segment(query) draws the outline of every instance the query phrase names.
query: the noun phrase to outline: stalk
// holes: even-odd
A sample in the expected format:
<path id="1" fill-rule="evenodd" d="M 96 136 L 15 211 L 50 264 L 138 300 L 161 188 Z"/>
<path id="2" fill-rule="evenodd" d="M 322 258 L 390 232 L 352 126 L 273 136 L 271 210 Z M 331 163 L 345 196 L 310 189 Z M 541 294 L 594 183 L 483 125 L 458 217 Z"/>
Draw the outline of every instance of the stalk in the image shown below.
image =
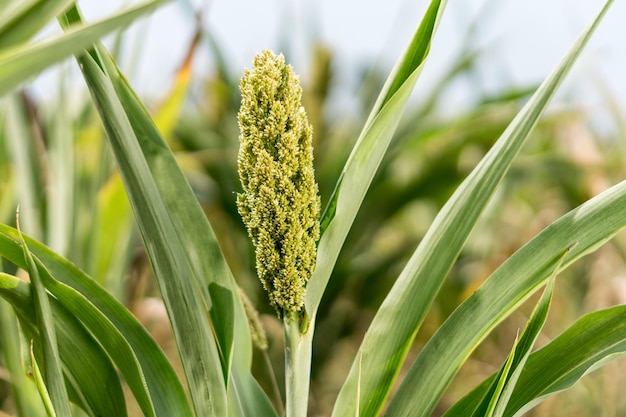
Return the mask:
<path id="1" fill-rule="evenodd" d="M 284 316 L 285 354 L 286 398 L 286 417 L 306 417 L 308 407 L 309 387 L 311 363 L 312 339 L 313 331 L 311 325 L 305 333 L 301 333 L 301 323 L 297 312 Z"/>

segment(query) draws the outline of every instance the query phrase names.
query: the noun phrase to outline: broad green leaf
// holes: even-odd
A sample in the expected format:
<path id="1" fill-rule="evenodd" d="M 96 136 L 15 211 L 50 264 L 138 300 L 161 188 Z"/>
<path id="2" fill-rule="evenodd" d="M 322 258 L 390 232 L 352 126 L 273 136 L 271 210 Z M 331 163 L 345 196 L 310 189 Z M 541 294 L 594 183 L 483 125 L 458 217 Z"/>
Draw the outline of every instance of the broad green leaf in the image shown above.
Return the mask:
<path id="1" fill-rule="evenodd" d="M 74 2 L 71 0 L 42 0 L 32 1 L 27 0 L 23 1 L 13 1 L 12 7 L 8 10 L 0 14 L 0 50 L 20 42 L 25 42 L 38 32 L 48 23 L 59 14 L 69 7 Z"/>
<path id="2" fill-rule="evenodd" d="M 146 416 L 179 416 L 184 417 L 193 416 L 183 388 L 176 374 L 160 348 L 131 313 L 93 280 L 75 267 L 68 261 L 55 254 L 43 245 L 25 236 L 26 241 L 34 256 L 45 268 L 47 274 L 43 276 L 45 286 L 75 317 L 79 318 L 108 353 L 121 372 Z M 0 254 L 13 263 L 23 268 L 25 264 L 18 240 L 17 232 L 8 226 L 0 224 Z"/>
<path id="3" fill-rule="evenodd" d="M 226 388 L 231 389 L 229 377 L 232 363 L 241 374 L 249 373 L 252 351 L 247 322 L 237 288 L 214 234 L 193 192 L 175 159 L 147 112 L 111 59 L 103 48 L 99 47 L 78 58 L 104 123 L 156 275 L 178 342 L 197 413 L 204 415 L 211 412 L 221 416 L 225 412 Z M 230 293 L 232 302 L 212 303 L 214 290 L 221 293 Z M 71 23 L 79 20 L 78 14 L 73 12 L 67 16 Z M 253 399 L 241 398 L 244 403 Z M 206 392 L 213 393 L 207 398 Z"/>
<path id="4" fill-rule="evenodd" d="M 0 51 L 0 96 L 12 90 L 21 83 L 40 72 L 54 63 L 88 47 L 104 35 L 112 31 L 128 25 L 140 16 L 153 10 L 167 0 L 149 0 L 134 6 L 113 16 L 95 23 L 77 27 L 54 39 L 40 42 L 30 45 L 16 47 Z"/>
<path id="5" fill-rule="evenodd" d="M 617 306 L 608 309 L 594 312 L 582 317 L 563 333 L 543 348 L 530 355 L 504 413 L 504 417 L 520 416 L 550 397 L 570 388 L 585 375 L 610 362 L 626 355 L 626 306 Z M 449 417 L 460 417 L 469 415 L 469 410 L 473 409 L 483 395 L 493 377 L 491 376 L 455 404 L 444 416 Z"/>
<path id="6" fill-rule="evenodd" d="M 27 378 L 23 368 L 20 354 L 21 346 L 21 336 L 19 332 L 17 320 L 9 304 L 3 298 L 0 302 L 0 348 L 4 365 L 11 375 L 10 387 L 11 395 L 15 402 L 16 411 L 19 416 L 36 416 L 43 415 L 44 411 L 40 397 L 32 381 Z"/>
<path id="7" fill-rule="evenodd" d="M 362 342 L 360 351 L 362 355 L 361 406 L 361 416 L 372 416 L 378 414 L 401 367 L 407 352 L 431 305 L 480 215 L 552 96 L 572 65 L 608 7 L 608 2 L 593 24 L 572 47 L 570 51 L 515 118 L 479 164 L 459 187 L 440 211 L 379 309 Z M 438 375 L 429 380 L 429 394 L 424 394 L 409 382 L 403 383 L 390 404 L 388 414 L 395 416 L 429 416 L 441 394 L 432 390 L 441 388 L 446 378 Z M 352 413 L 359 361 L 355 359 L 346 382 L 340 394 L 334 413 Z M 443 357 L 442 374 L 446 376 L 446 369 L 452 366 L 447 357 Z M 452 341 L 446 339 L 445 345 L 456 346 L 457 335 L 448 334 Z"/>
<path id="8" fill-rule="evenodd" d="M 221 366 L 223 375 L 229 376 L 231 368 L 237 368 L 241 374 L 249 373 L 252 359 L 252 348 L 247 322 L 236 284 L 230 272 L 213 231 L 189 184 L 147 112 L 103 48 L 99 47 L 88 55 L 79 57 L 80 63 L 88 62 L 92 56 L 96 62 L 88 63 L 84 74 L 101 109 L 115 107 L 115 112 L 101 111 L 102 116 L 133 206 L 166 303 L 178 312 L 169 309 L 171 318 L 177 315 L 176 320 L 189 321 L 189 314 L 200 315 L 201 309 L 204 320 L 188 328 L 192 339 L 187 338 L 180 332 L 179 346 L 190 350 L 190 355 L 183 354 L 183 362 L 193 363 L 193 367 L 197 368 L 198 359 L 206 363 L 204 371 L 210 373 L 204 376 L 188 371 L 193 381 L 189 381 L 190 389 L 197 399 L 204 404 L 197 407 L 211 407 L 211 400 L 221 407 L 222 393 L 225 388 L 236 390 L 242 404 L 253 405 L 258 393 L 246 388 L 231 387 L 230 379 L 220 381 L 212 367 Z M 210 288 L 231 292 L 232 303 L 213 304 Z M 175 262 L 176 273 L 168 273 L 162 266 L 169 250 L 173 256 L 169 259 Z M 212 325 L 219 349 L 215 349 L 213 338 L 206 338 L 198 329 L 206 327 Z M 147 216 L 158 225 L 163 225 L 168 229 L 141 226 Z M 93 89 L 109 83 L 106 90 L 96 94 Z M 151 250 L 153 245 L 166 246 L 166 250 Z M 77 14 L 69 14 L 69 21 L 79 21 Z M 205 394 L 207 389 L 215 392 L 209 401 Z M 197 340 L 194 346 L 186 347 L 190 340 Z M 113 89 L 119 98 L 119 103 L 112 97 Z M 217 356 L 224 361 L 214 362 Z M 103 72 L 110 81 L 103 80 Z M 193 350 L 205 351 L 200 355 Z M 210 322 L 206 321 L 207 310 Z M 219 416 L 222 410 L 216 409 Z M 104 71 L 99 72 L 96 65 Z"/>
<path id="9" fill-rule="evenodd" d="M 41 347 L 45 377 L 46 390 L 39 389 L 44 399 L 43 392 L 49 394 L 51 403 L 56 417 L 70 417 L 69 400 L 63 377 L 54 321 L 48 296 L 38 269 L 23 236 L 19 230 L 19 220 L 18 223 L 18 230 L 26 265 L 26 270 L 29 275 L 31 283 L 31 290 L 36 318 L 35 322 L 40 334 L 38 342 Z"/>
<path id="10" fill-rule="evenodd" d="M 431 42 L 445 6 L 446 1 L 432 1 L 425 14 L 407 50 L 390 75 L 342 171 L 335 189 L 321 219 L 322 235 L 318 245 L 317 264 L 314 272 L 307 284 L 305 300 L 305 309 L 310 318 L 309 332 L 313 332 L 316 312 L 340 251 L 376 171 L 389 145 L 400 120 L 404 108 L 427 58 Z M 334 415 L 358 415 L 355 405 L 358 401 L 356 394 L 357 388 L 363 397 L 374 399 L 373 409 L 377 411 L 382 405 L 382 399 L 376 399 L 371 395 L 376 389 L 377 381 L 358 378 L 357 368 L 353 367 L 353 371 L 346 382 L 334 408 Z M 361 406 L 369 403 L 362 400 Z"/>
<path id="11" fill-rule="evenodd" d="M 402 113 L 427 58 L 431 42 L 447 1 L 433 0 L 403 57 L 398 61 L 381 92 L 359 137 L 341 173 L 332 196 L 325 209 L 321 219 L 322 234 L 318 246 L 317 263 L 313 275 L 307 283 L 305 303 L 306 311 L 313 320 L 340 251 L 370 184 L 399 123 Z"/>
<path id="12" fill-rule="evenodd" d="M 337 257 L 368 188 L 397 127 L 404 107 L 420 74 L 428 54 L 431 42 L 445 6 L 446 1 L 432 1 L 405 54 L 388 80 L 340 176 L 340 180 L 323 216 L 321 222 L 324 232 L 318 245 L 318 261 L 313 275 L 308 283 L 305 304 L 307 312 L 311 315 L 313 320 Z M 390 343 L 390 350 L 379 349 L 381 354 L 378 358 L 395 358 L 398 363 L 391 372 L 383 372 L 380 366 L 371 362 L 369 353 L 362 351 L 354 361 L 349 375 L 341 390 L 333 411 L 333 416 L 354 415 L 364 416 L 377 415 L 382 406 L 397 370 L 401 359 L 404 355 L 399 347 Z M 355 408 L 359 403 L 359 411 Z"/>
<path id="13" fill-rule="evenodd" d="M 111 72 L 116 71 L 112 79 L 122 104 L 130 118 L 135 135 L 148 164 L 160 197 L 167 210 L 164 214 L 172 223 L 180 240 L 180 246 L 175 249 L 187 259 L 193 272 L 193 277 L 211 317 L 214 326 L 231 326 L 234 330 L 219 332 L 217 340 L 222 351 L 227 353 L 226 362 L 222 364 L 225 371 L 229 369 L 232 358 L 228 354 L 232 349 L 233 338 L 225 335 L 230 334 L 234 336 L 235 346 L 239 350 L 238 364 L 249 369 L 251 361 L 251 344 L 243 305 L 238 295 L 237 286 L 219 246 L 217 238 L 187 180 L 177 163 L 175 158 L 152 121 L 148 113 L 120 73 L 112 67 Z M 233 304 L 213 305 L 211 290 L 219 287 L 223 291 L 229 291 L 233 300 Z M 142 193 L 140 187 L 134 187 L 129 193 L 132 202 L 132 193 Z M 234 317 L 234 321 L 225 319 L 229 317 Z"/>
<path id="14" fill-rule="evenodd" d="M 482 404 L 473 412 L 473 417 L 502 417 L 503 413 L 524 366 L 529 356 L 538 336 L 546 321 L 550 307 L 557 272 L 560 268 L 563 260 L 569 251 L 569 249 L 561 258 L 561 262 L 556 266 L 549 281 L 548 282 L 541 298 L 536 306 L 519 341 L 517 339 L 506 363 L 500 371 L 497 384 L 493 385 L 496 389 L 484 396 Z"/>
<path id="15" fill-rule="evenodd" d="M 565 215 L 548 227 L 514 254 L 486 280 L 484 284 L 456 309 L 424 347 L 411 367 L 390 405 L 389 413 L 402 411 L 401 415 L 428 415 L 437 402 L 464 361 L 490 331 L 543 284 L 557 265 L 563 253 L 575 243 L 563 263 L 563 269 L 578 259 L 601 246 L 626 224 L 624 209 L 626 205 L 626 182 L 622 182 L 599 195 Z M 420 392 L 419 400 L 414 397 L 414 392 Z M 420 414 L 415 413 L 416 408 L 420 410 Z"/>
<path id="16" fill-rule="evenodd" d="M 208 308 L 201 296 L 202 292 L 197 283 L 182 241 L 164 203 L 148 163 L 144 157 L 130 118 L 135 115 L 127 115 L 122 101 L 118 97 L 111 77 L 119 78 L 117 71 L 104 63 L 106 72 L 94 61 L 91 55 L 83 55 L 79 59 L 85 77 L 104 124 L 119 165 L 123 180 L 128 191 L 130 200 L 170 318 L 197 415 L 218 416 L 227 414 L 225 385 L 217 345 L 207 318 Z M 163 170 L 162 159 L 157 159 L 156 169 L 162 177 L 168 176 L 167 171 Z M 150 152 L 159 154 L 159 147 L 166 145 L 152 142 Z"/>
<path id="17" fill-rule="evenodd" d="M 62 362 L 70 399 L 79 405 L 92 416 L 100 416 L 113 415 L 122 417 L 126 416 L 126 408 L 124 395 L 119 377 L 108 356 L 94 338 L 80 323 L 75 316 L 63 307 L 59 301 L 52 299 L 51 305 L 55 318 L 55 326 L 57 334 L 60 358 Z M 20 320 L 21 328 L 29 340 L 38 340 L 41 335 L 36 320 L 30 286 L 26 283 L 10 275 L 0 273 L 0 295 L 11 303 Z M 37 348 L 35 354 L 41 359 L 41 350 Z M 11 341 L 18 344 L 18 340 Z"/>

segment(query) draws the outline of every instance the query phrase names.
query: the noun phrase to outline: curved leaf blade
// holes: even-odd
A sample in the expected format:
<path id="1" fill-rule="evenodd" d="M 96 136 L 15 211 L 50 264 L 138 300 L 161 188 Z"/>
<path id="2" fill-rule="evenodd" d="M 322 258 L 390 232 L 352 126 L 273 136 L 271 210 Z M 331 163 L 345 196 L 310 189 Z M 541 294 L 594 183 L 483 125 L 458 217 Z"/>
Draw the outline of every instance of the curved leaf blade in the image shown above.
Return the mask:
<path id="1" fill-rule="evenodd" d="M 391 141 L 405 106 L 427 58 L 431 42 L 446 4 L 446 0 L 432 0 L 405 54 L 399 61 L 386 82 L 368 119 L 342 171 L 332 196 L 325 209 L 320 222 L 322 233 L 318 246 L 317 263 L 314 273 L 307 283 L 305 302 L 306 311 L 313 320 L 340 251 L 376 171 Z"/>
<path id="2" fill-rule="evenodd" d="M 543 348 L 531 354 L 524 368 L 504 414 L 505 417 L 520 416 L 548 398 L 570 388 L 584 376 L 604 365 L 626 355 L 626 323 L 623 318 L 626 314 L 626 306 L 617 306 L 608 309 L 594 312 L 583 316 L 564 332 Z M 461 417 L 469 415 L 468 413 L 480 399 L 494 376 L 493 375 L 480 384 L 448 410 L 444 417 Z"/>
<path id="3" fill-rule="evenodd" d="M 554 270 L 563 254 L 575 243 L 563 263 L 563 269 L 579 258 L 601 246 L 626 224 L 624 209 L 626 205 L 626 180 L 595 197 L 557 220 L 515 253 L 492 274 L 477 291 L 464 301 L 449 317 L 424 347 L 414 362 L 390 405 L 389 413 L 401 411 L 400 415 L 415 415 L 415 408 L 410 412 L 411 407 L 420 406 L 419 410 L 426 409 L 421 415 L 428 415 L 439 399 L 463 362 L 492 329 L 542 285 Z M 415 397 L 414 392 L 420 392 L 419 400 Z"/>
<path id="4" fill-rule="evenodd" d="M 143 154 L 124 104 L 120 101 L 111 78 L 121 78 L 107 58 L 103 63 L 104 69 L 93 59 L 92 55 L 86 54 L 79 58 L 84 75 L 104 124 L 121 172 L 158 283 L 172 326 L 197 415 L 227 415 L 226 392 L 219 354 L 214 335 L 207 319 L 208 311 L 207 305 L 200 296 L 201 291 L 195 279 L 181 239 L 162 198 L 150 167 Z M 150 140 L 148 152 L 154 155 L 167 149 L 164 143 Z M 158 157 L 155 168 L 162 177 L 169 175 L 163 168 L 163 159 Z"/>
<path id="5" fill-rule="evenodd" d="M 0 50 L 7 47 L 27 40 L 38 32 L 51 20 L 72 4 L 73 0 L 39 0 L 33 3 L 28 1 L 13 2 L 9 11 L 4 11 L 0 12 Z"/>
<path id="6" fill-rule="evenodd" d="M 65 259 L 57 255 L 42 244 L 24 236 L 26 241 L 34 256 L 45 268 L 44 282 L 49 291 L 67 304 L 68 309 L 77 317 L 84 317 L 89 323 L 90 330 L 111 356 L 130 385 L 145 414 L 149 416 L 194 416 L 187 401 L 185 392 L 174 370 L 160 348 L 143 327 L 129 311 L 93 280 Z M 25 264 L 15 229 L 0 223 L 0 254 L 19 267 L 24 267 Z M 132 352 L 125 357 L 119 356 L 120 349 L 126 352 Z M 48 275 L 56 280 L 45 279 Z"/>
<path id="7" fill-rule="evenodd" d="M 91 335 L 68 310 L 63 307 L 56 299 L 52 298 L 51 305 L 55 321 L 60 357 L 62 362 L 66 382 L 71 399 L 82 407 L 91 415 L 113 415 L 123 417 L 127 416 L 124 395 L 119 377 L 109 357 Z M 21 328 L 30 340 L 39 340 L 40 335 L 32 300 L 30 285 L 10 275 L 0 273 L 0 296 L 10 302 L 20 321 Z M 40 354 L 35 352 L 40 359 Z"/>
<path id="8" fill-rule="evenodd" d="M 243 306 L 238 294 L 237 286 L 223 255 L 214 233 L 187 180 L 148 113 L 104 49 L 98 46 L 87 55 L 78 57 L 106 128 L 158 280 L 177 338 L 192 395 L 198 413 L 204 415 L 212 409 L 215 415 L 225 415 L 226 391 L 231 389 L 230 375 L 233 370 L 239 374 L 250 373 L 252 347 Z M 228 295 L 229 302 L 216 303 L 212 300 L 215 292 Z M 81 21 L 75 9 L 66 15 L 65 23 Z M 253 401 L 253 398 L 240 398 L 240 402 Z M 252 392 L 245 389 L 236 389 L 241 393 Z M 199 362 L 203 372 L 197 372 Z M 247 404 L 246 408 L 254 408 L 254 404 Z"/>
<path id="9" fill-rule="evenodd" d="M 364 397 L 367 401 L 361 401 L 361 415 L 366 416 L 376 415 L 386 397 L 416 334 L 444 280 L 454 263 L 466 240 L 504 175 L 556 90 L 608 8 L 608 2 L 590 28 L 586 30 L 564 58 L 511 123 L 496 143 L 443 207 L 380 307 L 364 338 L 360 349 L 363 371 L 361 388 L 366 387 Z M 389 415 L 400 416 L 425 416 L 432 412 L 439 394 L 415 396 L 414 385 L 404 383 L 390 404 Z M 348 411 L 353 409 L 349 402 L 354 402 L 358 369 L 358 360 L 354 359 L 347 383 L 341 390 L 340 399 L 345 398 Z M 438 386 L 442 380 L 437 376 L 431 383 L 431 387 Z M 346 404 L 342 404 L 342 408 L 335 408 L 335 412 L 342 412 Z M 562 255 L 569 245 L 562 249 Z"/>
<path id="10" fill-rule="evenodd" d="M 626 355 L 626 338 L 625 305 L 588 314 L 579 320 L 551 343 L 531 356 L 522 374 L 505 412 L 504 417 L 520 416 L 546 399 L 562 391 L 571 387 L 585 375 L 610 362 Z"/>
<path id="11" fill-rule="evenodd" d="M 91 54 L 80 57 L 86 76 L 99 106 L 134 208 L 174 329 L 197 414 L 222 416 L 227 412 L 227 388 L 234 346 L 238 348 L 236 366 L 248 373 L 251 360 L 251 347 L 247 326 L 234 324 L 246 323 L 242 305 L 235 290 L 236 286 L 210 227 L 190 187 L 172 155 L 146 111 L 102 48 L 98 58 L 107 76 L 100 72 L 101 67 L 92 60 Z M 229 293 L 232 303 L 213 303 L 210 291 Z"/>
<path id="12" fill-rule="evenodd" d="M 32 45 L 15 47 L 8 50 L 0 51 L 0 96 L 12 90 L 17 86 L 51 65 L 75 53 L 87 48 L 107 33 L 130 24 L 138 17 L 155 9 L 167 0 L 149 0 L 132 7 L 111 17 L 98 22 L 73 29 L 55 39 L 37 43 Z"/>
<path id="13" fill-rule="evenodd" d="M 52 314 L 49 297 L 43 284 L 41 276 L 19 227 L 19 214 L 16 219 L 18 226 L 18 232 L 28 273 L 31 281 L 31 291 L 35 313 L 35 321 L 40 336 L 37 341 L 42 351 L 42 363 L 44 371 L 43 381 L 46 386 L 46 392 L 49 396 L 50 405 L 46 404 L 47 408 L 51 406 L 55 414 L 61 417 L 70 417 L 69 400 L 62 372 L 55 328 L 55 320 Z M 45 404 L 47 399 L 40 387 Z"/>
<path id="14" fill-rule="evenodd" d="M 498 378 L 502 383 L 497 392 L 490 393 L 484 397 L 482 403 L 473 413 L 473 417 L 480 417 L 484 416 L 495 417 L 502 417 L 505 409 L 522 371 L 540 332 L 546 322 L 551 303 L 555 283 L 556 273 L 560 268 L 563 260 L 569 251 L 569 249 L 561 258 L 561 260 L 554 270 L 551 277 L 547 283 L 541 298 L 535 307 L 521 337 L 515 342 L 506 364 L 501 369 Z M 489 412 L 485 413 L 485 408 L 489 408 Z"/>
<path id="15" fill-rule="evenodd" d="M 321 220 L 324 231 L 318 246 L 318 261 L 313 275 L 307 285 L 305 306 L 313 321 L 323 293 L 338 255 L 367 190 L 398 125 L 402 112 L 425 63 L 433 37 L 445 7 L 446 1 L 432 1 L 429 6 L 406 52 L 387 81 L 353 150 L 345 165 L 334 193 Z M 376 416 L 385 400 L 397 371 L 386 372 L 382 370 L 380 364 L 372 361 L 370 356 L 362 351 L 355 360 L 334 407 L 333 416 L 344 415 Z M 395 344 L 390 357 L 398 359 L 402 355 Z"/>

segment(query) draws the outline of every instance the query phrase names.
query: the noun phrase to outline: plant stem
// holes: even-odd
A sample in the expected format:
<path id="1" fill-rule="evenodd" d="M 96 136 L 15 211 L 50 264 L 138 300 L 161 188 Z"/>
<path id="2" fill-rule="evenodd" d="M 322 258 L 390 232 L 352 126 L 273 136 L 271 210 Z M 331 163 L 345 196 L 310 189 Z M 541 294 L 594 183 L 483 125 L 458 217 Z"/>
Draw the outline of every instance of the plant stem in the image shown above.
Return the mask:
<path id="1" fill-rule="evenodd" d="M 307 413 L 309 388 L 313 326 L 310 326 L 303 335 L 301 332 L 301 321 L 298 312 L 284 315 L 285 339 L 286 407 L 286 417 L 306 417 Z"/>

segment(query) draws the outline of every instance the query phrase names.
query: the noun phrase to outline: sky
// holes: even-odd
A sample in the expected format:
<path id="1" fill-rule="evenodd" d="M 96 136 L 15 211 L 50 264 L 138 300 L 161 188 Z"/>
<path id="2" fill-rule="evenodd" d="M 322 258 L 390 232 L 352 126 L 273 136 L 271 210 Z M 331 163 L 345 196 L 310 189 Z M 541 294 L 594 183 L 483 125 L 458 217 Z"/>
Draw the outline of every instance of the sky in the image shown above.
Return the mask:
<path id="1" fill-rule="evenodd" d="M 306 73 L 309 58 L 305 53 L 314 40 L 320 40 L 333 49 L 336 57 L 337 82 L 349 85 L 356 70 L 366 63 L 376 62 L 389 71 L 410 40 L 427 6 L 427 0 L 175 0 L 133 26 L 127 39 L 127 62 L 135 58 L 139 65 L 130 75 L 131 82 L 138 91 L 155 99 L 164 94 L 194 32 L 194 13 L 200 9 L 204 28 L 212 34 L 225 53 L 232 69 L 242 72 L 244 67 L 249 67 L 255 54 L 262 49 L 280 50 L 281 40 L 287 39 L 294 53 L 289 57 L 298 73 Z M 478 66 L 481 89 L 496 93 L 501 87 L 513 85 L 523 87 L 539 82 L 550 72 L 602 5 L 601 0 L 457 0 L 448 2 L 431 50 L 431 55 L 416 89 L 416 96 L 433 85 L 462 49 L 469 45 L 485 49 Z M 577 103 L 596 113 L 597 120 L 607 119 L 607 94 L 626 111 L 626 54 L 624 49 L 626 2 L 618 1 L 612 6 L 557 97 Z M 453 112 L 470 106 L 476 98 L 475 85 L 459 83 L 451 88 L 444 103 Z M 79 2 L 88 20 L 95 20 L 120 9 L 127 1 L 84 0 Z M 209 72 L 212 65 L 209 53 L 199 53 L 194 63 L 194 71 L 199 77 Z M 469 39 L 468 28 L 475 27 L 474 35 Z M 141 55 L 132 57 L 139 49 Z"/>

